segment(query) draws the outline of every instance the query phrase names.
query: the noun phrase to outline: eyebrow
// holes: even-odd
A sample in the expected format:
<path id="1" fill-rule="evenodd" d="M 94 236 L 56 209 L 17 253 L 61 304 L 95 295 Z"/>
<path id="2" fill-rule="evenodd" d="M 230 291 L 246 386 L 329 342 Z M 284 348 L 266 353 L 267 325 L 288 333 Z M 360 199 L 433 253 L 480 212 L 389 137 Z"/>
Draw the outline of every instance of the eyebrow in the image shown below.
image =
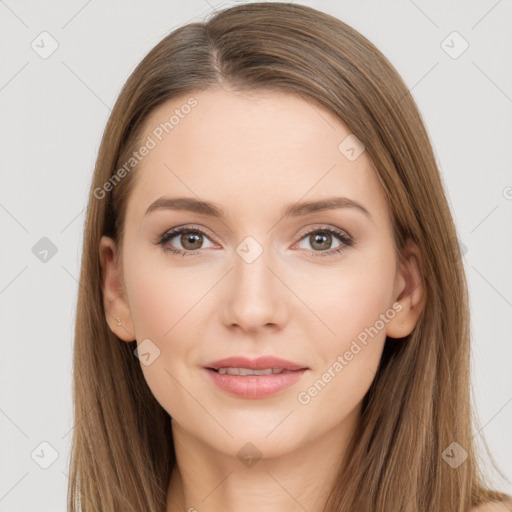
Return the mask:
<path id="1" fill-rule="evenodd" d="M 353 208 L 359 210 L 371 219 L 371 215 L 367 209 L 357 202 L 345 197 L 331 197 L 323 199 L 297 202 L 284 207 L 281 213 L 282 218 L 303 216 L 312 213 L 334 209 L 347 208 Z M 145 216 L 155 211 L 163 209 L 193 212 L 222 219 L 225 218 L 225 213 L 221 208 L 210 202 L 196 199 L 191 197 L 160 197 L 150 205 L 146 211 Z"/>

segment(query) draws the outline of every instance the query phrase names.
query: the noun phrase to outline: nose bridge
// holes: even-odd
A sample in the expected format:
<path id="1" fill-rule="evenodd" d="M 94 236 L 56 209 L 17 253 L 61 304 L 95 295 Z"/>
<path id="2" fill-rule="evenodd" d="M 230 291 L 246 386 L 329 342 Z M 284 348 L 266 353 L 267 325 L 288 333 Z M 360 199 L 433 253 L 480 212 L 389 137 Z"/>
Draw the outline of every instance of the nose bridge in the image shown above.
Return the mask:
<path id="1" fill-rule="evenodd" d="M 245 288 L 254 292 L 258 292 L 261 290 L 267 290 L 271 286 L 270 279 L 272 274 L 267 267 L 271 266 L 273 258 L 270 250 L 268 246 L 264 246 L 258 242 L 252 237 L 247 237 L 244 241 L 240 243 L 236 249 L 236 255 L 234 259 L 234 276 L 241 289 Z"/>
<path id="2" fill-rule="evenodd" d="M 252 236 L 247 236 L 237 247 L 234 255 L 233 268 L 230 284 L 227 318 L 229 324 L 235 323 L 248 330 L 252 330 L 269 323 L 274 324 L 281 322 L 284 305 L 282 298 L 282 285 L 269 268 L 274 268 L 275 259 L 268 241 L 264 245 Z"/>

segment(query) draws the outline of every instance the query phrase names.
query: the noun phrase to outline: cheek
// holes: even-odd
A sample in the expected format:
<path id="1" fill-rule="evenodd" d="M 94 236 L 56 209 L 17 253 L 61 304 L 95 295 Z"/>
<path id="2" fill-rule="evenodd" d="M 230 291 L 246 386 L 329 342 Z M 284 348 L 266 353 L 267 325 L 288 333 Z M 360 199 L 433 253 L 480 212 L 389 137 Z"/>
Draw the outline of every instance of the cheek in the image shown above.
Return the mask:
<path id="1" fill-rule="evenodd" d="M 152 338 L 164 344 L 166 339 L 171 339 L 182 323 L 187 323 L 186 317 L 198 301 L 208 290 L 208 280 L 202 279 L 195 275 L 193 269 L 173 266 L 160 256 L 156 258 L 154 254 L 146 254 L 142 251 L 132 251 L 125 265 L 125 280 L 131 313 L 134 324 L 137 339 Z"/>
<path id="2" fill-rule="evenodd" d="M 159 354 L 147 366 L 141 361 L 141 368 L 145 379 L 155 398 L 170 415 L 179 418 L 190 405 L 187 397 L 179 383 L 187 381 L 188 375 L 184 374 L 187 370 L 182 363 L 190 359 L 194 346 L 191 340 L 197 338 L 193 332 L 196 325 L 195 311 L 200 314 L 200 300 L 211 287 L 207 281 L 193 277 L 193 273 L 183 268 L 172 268 L 159 258 L 133 250 L 125 263 L 125 281 L 131 314 L 138 346 L 147 338 L 152 341 L 159 352 L 152 352 Z"/>
<path id="3" fill-rule="evenodd" d="M 339 421 L 362 400 L 373 380 L 379 365 L 386 337 L 386 325 L 395 315 L 395 311 L 390 307 L 394 299 L 392 295 L 396 266 L 395 254 L 392 248 L 382 243 L 364 252 L 355 253 L 336 269 L 328 273 L 317 273 L 313 293 L 309 295 L 308 303 L 319 317 L 329 328 L 322 327 L 322 335 L 316 337 L 314 348 L 316 365 L 310 379 L 301 388 L 302 395 L 297 396 L 299 403 L 310 406 L 305 409 L 322 415 L 329 410 L 333 421 Z"/>
<path id="4" fill-rule="evenodd" d="M 209 318 L 207 308 L 211 301 L 212 286 L 218 278 L 209 270 L 200 271 L 192 266 L 181 266 L 155 251 L 137 250 L 134 243 L 130 248 L 127 243 L 127 254 L 131 255 L 125 259 L 124 272 L 129 305 L 138 345 L 148 338 L 154 343 L 159 351 L 159 355 L 149 366 L 141 365 L 147 381 L 157 399 L 170 394 L 170 388 L 176 387 L 175 391 L 179 391 L 179 387 L 171 375 L 178 379 L 187 378 L 188 364 L 197 362 L 201 347 L 199 341 L 205 338 L 205 319 Z M 215 304 L 208 311 L 216 311 Z"/>
<path id="5" fill-rule="evenodd" d="M 365 254 L 354 255 L 344 263 L 340 264 L 339 268 L 327 273 L 318 273 L 315 277 L 315 286 L 311 288 L 309 303 L 318 315 L 330 329 L 331 342 L 325 344 L 339 350 L 360 334 L 376 324 L 382 338 L 385 338 L 385 329 L 379 319 L 390 307 L 393 299 L 392 294 L 395 276 L 395 260 L 393 251 L 370 251 Z"/>

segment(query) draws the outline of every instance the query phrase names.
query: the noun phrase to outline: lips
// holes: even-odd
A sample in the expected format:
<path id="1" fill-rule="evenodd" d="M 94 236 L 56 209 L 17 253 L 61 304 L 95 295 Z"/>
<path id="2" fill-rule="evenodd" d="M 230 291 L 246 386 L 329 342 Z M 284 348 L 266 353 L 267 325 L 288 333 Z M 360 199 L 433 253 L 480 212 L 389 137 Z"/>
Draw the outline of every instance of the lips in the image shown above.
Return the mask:
<path id="1" fill-rule="evenodd" d="M 217 371 L 220 368 L 243 368 L 255 370 L 275 369 L 279 369 L 291 371 L 305 369 L 308 367 L 287 360 L 271 356 L 264 356 L 254 359 L 250 359 L 245 357 L 237 356 L 222 359 L 208 363 L 203 367 Z"/>
<path id="2" fill-rule="evenodd" d="M 242 356 L 222 359 L 208 363 L 204 366 L 206 373 L 216 386 L 231 396 L 246 399 L 264 399 L 284 390 L 299 382 L 309 368 L 291 361 L 271 356 L 263 356 L 255 359 L 251 359 Z M 272 368 L 272 373 L 267 372 Z M 250 374 L 257 371 L 257 374 Z"/>

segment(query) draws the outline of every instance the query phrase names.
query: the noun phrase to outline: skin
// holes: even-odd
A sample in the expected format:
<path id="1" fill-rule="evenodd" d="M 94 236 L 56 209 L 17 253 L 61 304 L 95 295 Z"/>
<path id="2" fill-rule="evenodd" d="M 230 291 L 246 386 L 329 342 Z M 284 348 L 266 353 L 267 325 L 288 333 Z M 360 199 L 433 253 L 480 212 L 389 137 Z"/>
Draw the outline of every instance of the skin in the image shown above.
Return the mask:
<path id="1" fill-rule="evenodd" d="M 343 122 L 321 107 L 290 93 L 271 92 L 244 93 L 225 89 L 196 92 L 197 106 L 137 165 L 137 181 L 128 202 L 124 242 L 120 248 L 107 236 L 102 239 L 99 249 L 102 263 L 105 313 L 110 329 L 123 341 L 151 339 L 161 353 L 149 366 L 141 365 L 146 381 L 157 400 L 171 416 L 177 463 L 169 485 L 168 511 L 320 511 L 359 420 L 362 400 L 374 379 L 386 337 L 401 338 L 411 333 L 425 304 L 420 275 L 421 259 L 417 247 L 409 242 L 403 263 L 399 266 L 393 240 L 393 223 L 374 168 L 366 152 L 351 162 L 337 148 L 351 131 Z M 232 355 L 274 355 L 309 367 L 300 382 L 266 399 L 245 399 L 228 395 L 212 383 L 202 365 Z M 311 387 L 349 348 L 358 335 L 390 310 L 396 313 L 366 344 L 307 405 L 298 402 L 298 393 Z M 213 202 L 226 212 L 223 220 L 192 212 L 159 209 L 145 216 L 146 209 L 161 196 L 185 196 Z M 285 219 L 279 214 L 284 205 L 342 195 L 365 206 L 372 218 L 355 208 L 338 208 Z M 165 231 L 184 224 L 202 228 L 208 234 L 186 249 L 179 234 L 166 244 L 197 254 L 183 257 L 169 253 L 156 243 Z M 186 101 L 189 96 L 165 102 L 147 119 L 141 141 Z M 315 236 L 323 228 L 338 228 L 357 240 L 340 253 L 323 257 L 317 255 L 344 244 L 334 235 L 315 244 Z M 246 236 L 252 236 L 264 251 L 250 264 L 235 251 Z M 250 441 L 262 458 L 249 468 L 236 454 Z"/>

